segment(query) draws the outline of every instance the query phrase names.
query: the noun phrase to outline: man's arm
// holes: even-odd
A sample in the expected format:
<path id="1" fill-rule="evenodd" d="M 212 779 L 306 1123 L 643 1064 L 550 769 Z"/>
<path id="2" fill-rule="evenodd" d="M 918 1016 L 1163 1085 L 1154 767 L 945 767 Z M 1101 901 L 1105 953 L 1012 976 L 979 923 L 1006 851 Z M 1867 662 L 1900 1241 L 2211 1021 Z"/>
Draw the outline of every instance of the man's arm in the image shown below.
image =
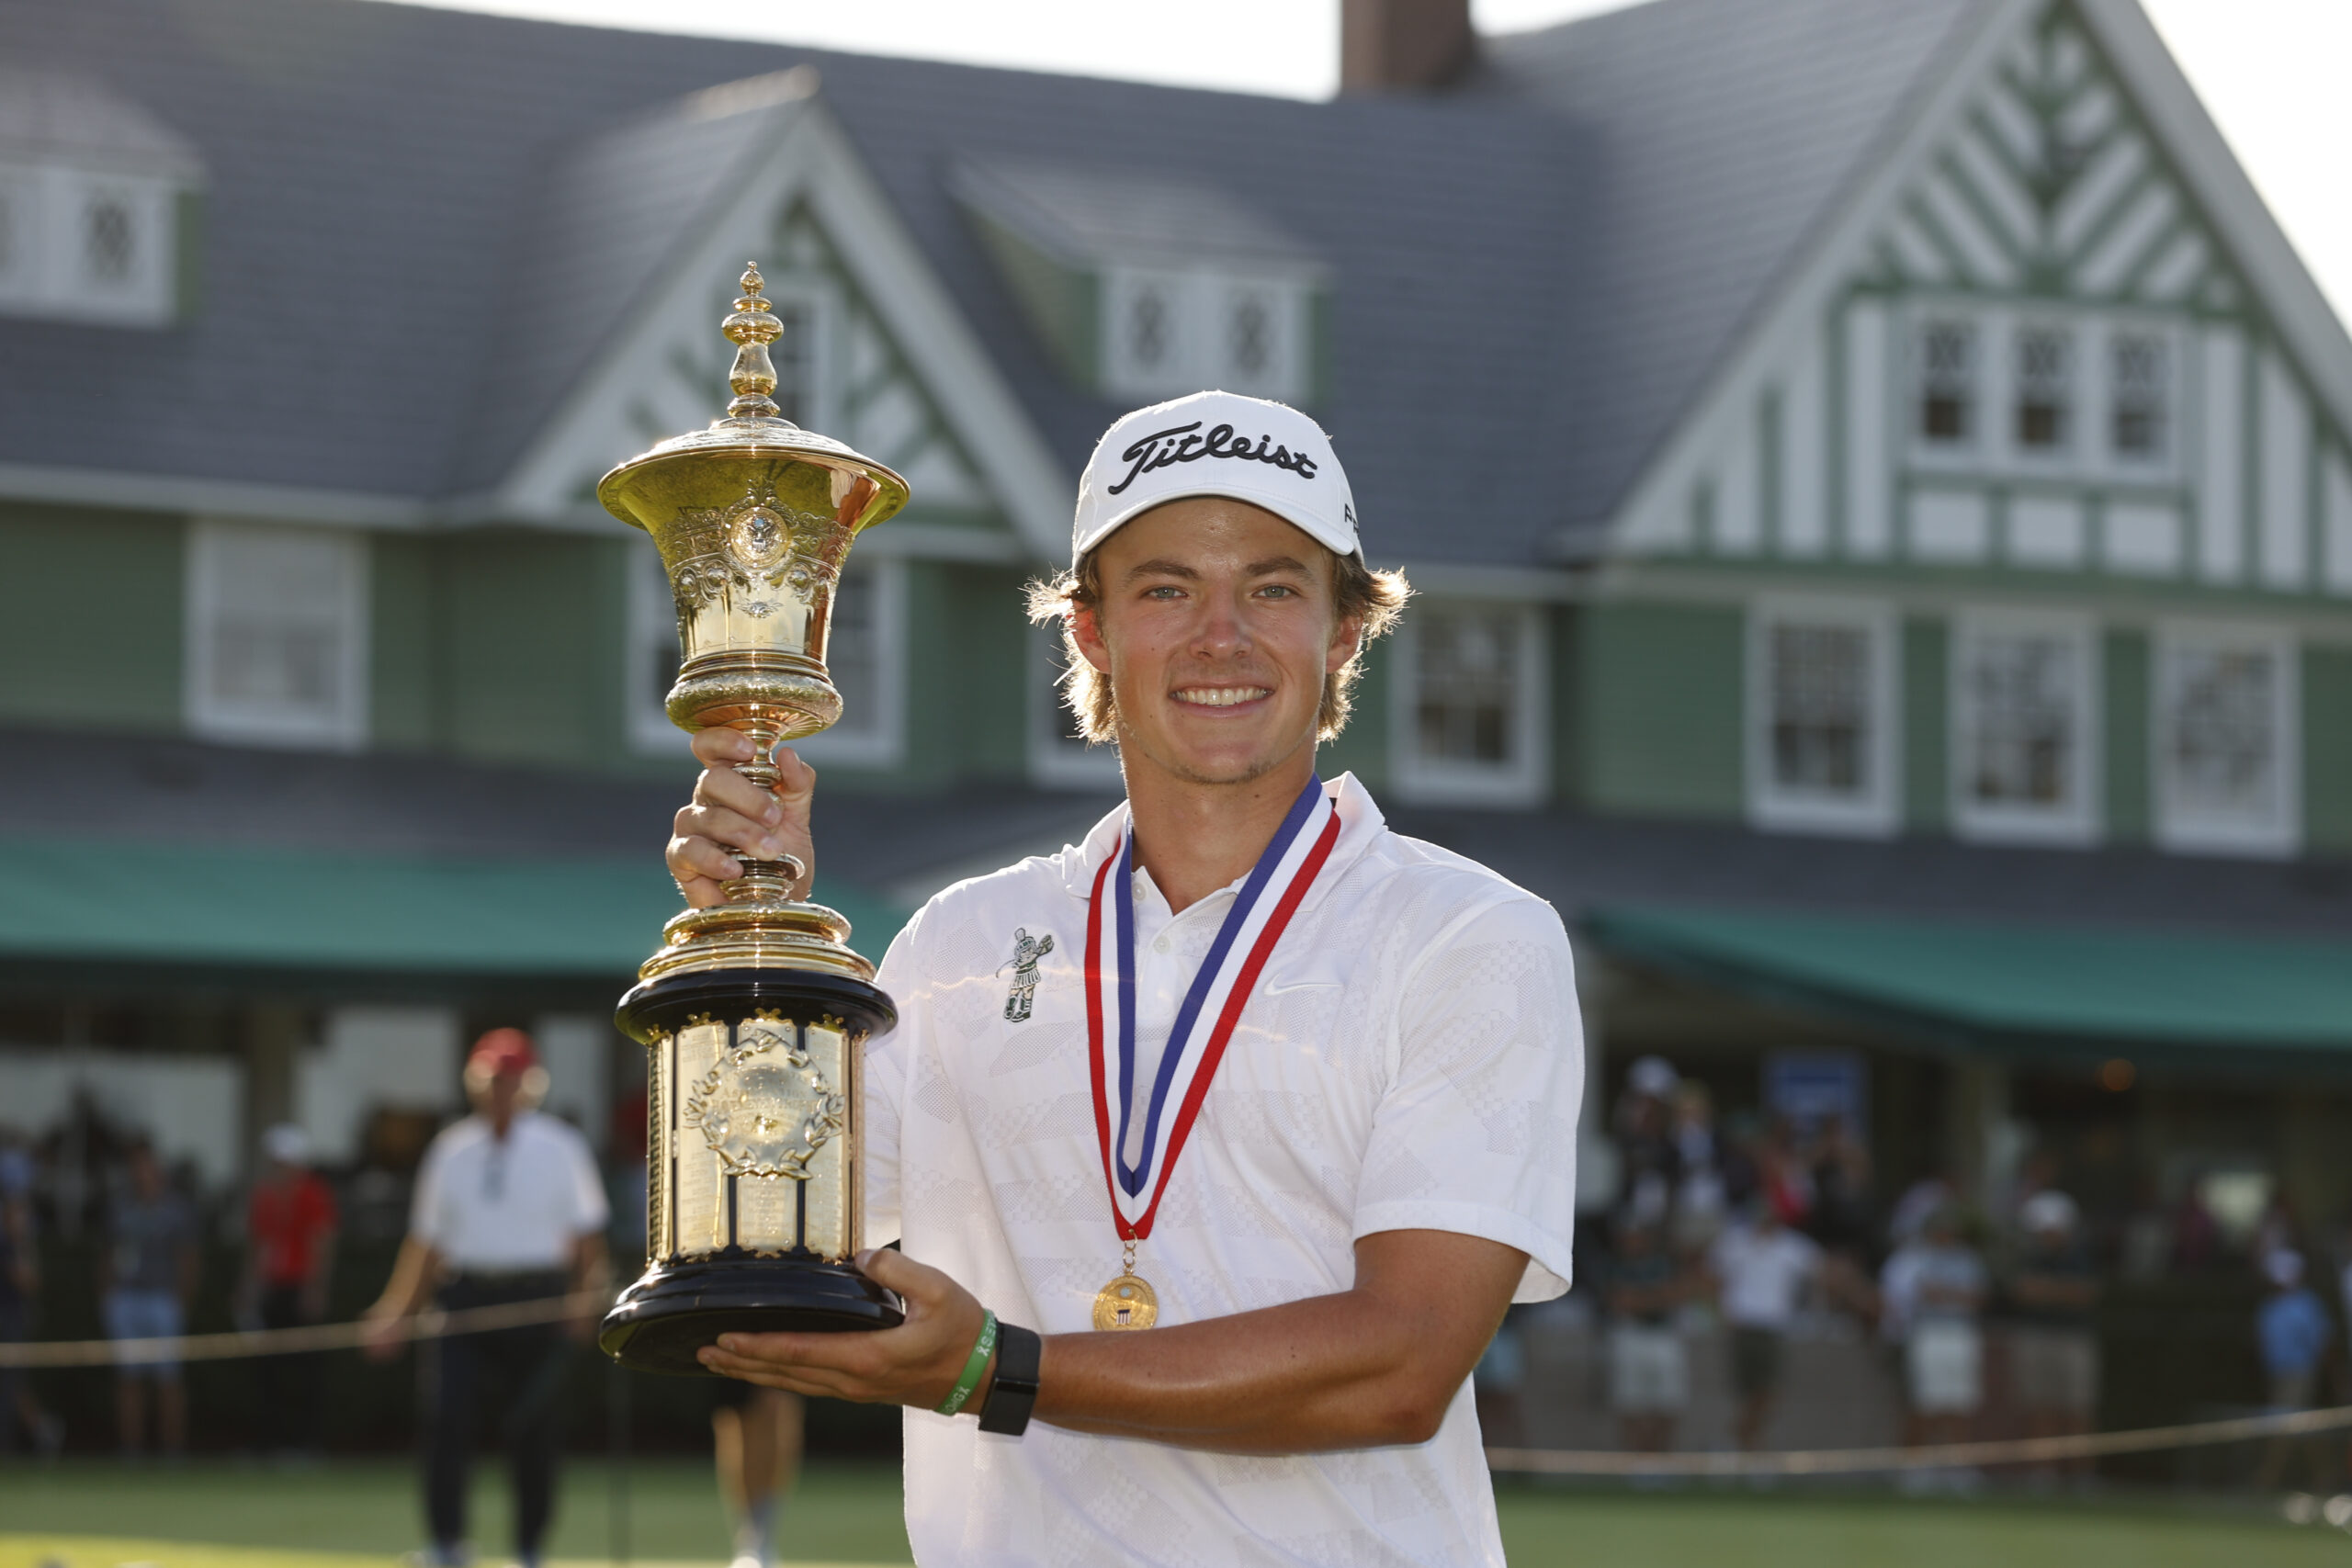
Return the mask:
<path id="1" fill-rule="evenodd" d="M 602 1231 L 583 1232 L 575 1237 L 571 1262 L 571 1293 L 587 1296 L 592 1303 L 567 1321 L 566 1328 L 572 1337 L 583 1343 L 592 1339 L 609 1295 L 609 1269 L 607 1250 Z"/>
<path id="2" fill-rule="evenodd" d="M 1035 1418 L 1071 1430 L 1148 1439 L 1180 1447 L 1231 1453 L 1286 1454 L 1426 1442 L 1497 1330 L 1527 1264 L 1526 1254 L 1499 1243 L 1441 1230 L 1375 1233 L 1356 1243 L 1356 1282 L 1337 1293 L 1206 1321 L 1136 1333 L 1070 1333 L 1045 1338 Z M 849 1335 L 726 1335 L 701 1358 L 714 1371 L 797 1393 L 932 1408 L 951 1392 L 981 1327 L 981 1304 L 943 1273 L 892 1251 L 862 1255 L 865 1271 L 907 1299 L 908 1322 L 895 1330 Z M 985 1407 L 986 1378 L 970 1411 Z"/>
<path id="3" fill-rule="evenodd" d="M 396 1352 L 401 1341 L 401 1325 L 424 1306 L 441 1272 L 441 1257 L 434 1247 L 413 1233 L 404 1237 L 391 1275 L 381 1295 L 361 1316 L 368 1326 L 366 1346 L 371 1358 L 382 1359 Z"/>

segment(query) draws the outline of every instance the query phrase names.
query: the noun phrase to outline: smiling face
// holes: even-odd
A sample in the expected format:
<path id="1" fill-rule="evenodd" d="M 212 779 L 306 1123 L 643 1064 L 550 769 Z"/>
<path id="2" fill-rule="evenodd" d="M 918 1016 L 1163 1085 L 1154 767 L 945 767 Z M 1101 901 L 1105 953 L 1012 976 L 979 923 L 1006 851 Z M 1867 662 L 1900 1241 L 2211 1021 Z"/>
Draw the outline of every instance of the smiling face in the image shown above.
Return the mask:
<path id="1" fill-rule="evenodd" d="M 1361 617 L 1341 618 L 1334 606 L 1334 556 L 1295 526 L 1261 508 L 1219 496 L 1172 501 L 1127 522 L 1096 549 L 1100 604 L 1075 610 L 1071 631 L 1083 656 L 1111 679 L 1124 768 L 1146 767 L 1183 784 L 1242 784 L 1312 757 L 1324 682 L 1352 658 L 1363 630 Z"/>

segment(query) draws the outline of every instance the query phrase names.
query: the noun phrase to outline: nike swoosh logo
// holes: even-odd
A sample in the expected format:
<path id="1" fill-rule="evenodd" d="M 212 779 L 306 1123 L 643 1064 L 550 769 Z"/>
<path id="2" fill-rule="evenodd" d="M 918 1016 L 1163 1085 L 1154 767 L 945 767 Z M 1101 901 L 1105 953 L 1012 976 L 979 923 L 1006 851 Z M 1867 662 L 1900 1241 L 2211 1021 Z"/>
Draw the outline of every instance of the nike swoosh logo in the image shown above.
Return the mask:
<path id="1" fill-rule="evenodd" d="M 1262 987 L 1262 995 L 1273 996 L 1301 991 L 1318 990 L 1335 990 L 1342 988 L 1340 982 L 1293 982 L 1284 984 L 1271 984 Z"/>

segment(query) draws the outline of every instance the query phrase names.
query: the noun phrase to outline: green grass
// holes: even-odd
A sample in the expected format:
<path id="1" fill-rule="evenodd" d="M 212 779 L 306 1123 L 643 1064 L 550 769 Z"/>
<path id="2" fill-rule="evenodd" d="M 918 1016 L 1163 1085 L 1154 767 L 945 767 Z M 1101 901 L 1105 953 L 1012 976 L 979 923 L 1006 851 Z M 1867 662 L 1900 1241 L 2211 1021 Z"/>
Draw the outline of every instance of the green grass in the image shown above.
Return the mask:
<path id="1" fill-rule="evenodd" d="M 1758 1495 L 1699 1489 L 1638 1494 L 1596 1489 L 1552 1490 L 1507 1482 L 1499 1493 L 1505 1544 L 1515 1568 L 1679 1568 L 1686 1563 L 1715 1568 L 2083 1568 L 2113 1562 L 2138 1568 L 2299 1568 L 2352 1561 L 2352 1540 L 2331 1529 L 2287 1527 L 2250 1509 L 2156 1502 L 1905 1501 L 1883 1496 L 1786 1493 Z M 415 1479 L 408 1465 L 360 1462 L 302 1474 L 216 1464 L 130 1471 L 92 1461 L 51 1469 L 0 1466 L 0 1568 L 38 1568 L 47 1559 L 72 1568 L 109 1568 L 133 1559 L 172 1568 L 365 1568 L 416 1545 L 421 1535 Z M 907 1563 L 895 1466 L 817 1466 L 786 1510 L 789 1557 L 797 1562 Z M 637 1563 L 723 1562 L 727 1541 L 707 1467 L 666 1459 L 639 1463 L 629 1476 L 630 1543 Z M 583 1461 L 567 1466 L 553 1555 L 578 1562 L 605 1562 L 612 1536 L 606 1467 Z M 486 1464 L 477 1497 L 474 1535 L 491 1563 L 507 1538 L 503 1486 Z"/>

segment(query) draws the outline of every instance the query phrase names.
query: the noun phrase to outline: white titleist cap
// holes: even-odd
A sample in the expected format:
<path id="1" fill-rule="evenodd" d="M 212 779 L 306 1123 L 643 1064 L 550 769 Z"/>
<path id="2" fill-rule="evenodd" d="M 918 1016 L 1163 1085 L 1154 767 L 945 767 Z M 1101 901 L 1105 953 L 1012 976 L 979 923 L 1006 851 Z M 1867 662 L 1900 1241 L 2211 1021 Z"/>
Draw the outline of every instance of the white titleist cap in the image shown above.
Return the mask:
<path id="1" fill-rule="evenodd" d="M 1362 555 L 1350 486 L 1326 433 L 1309 416 L 1281 403 L 1220 391 L 1205 391 L 1136 411 L 1119 419 L 1100 440 L 1080 481 L 1074 525 L 1072 566 L 1125 523 L 1154 506 L 1187 497 L 1222 496 L 1255 504 L 1285 519 L 1339 555 Z"/>

